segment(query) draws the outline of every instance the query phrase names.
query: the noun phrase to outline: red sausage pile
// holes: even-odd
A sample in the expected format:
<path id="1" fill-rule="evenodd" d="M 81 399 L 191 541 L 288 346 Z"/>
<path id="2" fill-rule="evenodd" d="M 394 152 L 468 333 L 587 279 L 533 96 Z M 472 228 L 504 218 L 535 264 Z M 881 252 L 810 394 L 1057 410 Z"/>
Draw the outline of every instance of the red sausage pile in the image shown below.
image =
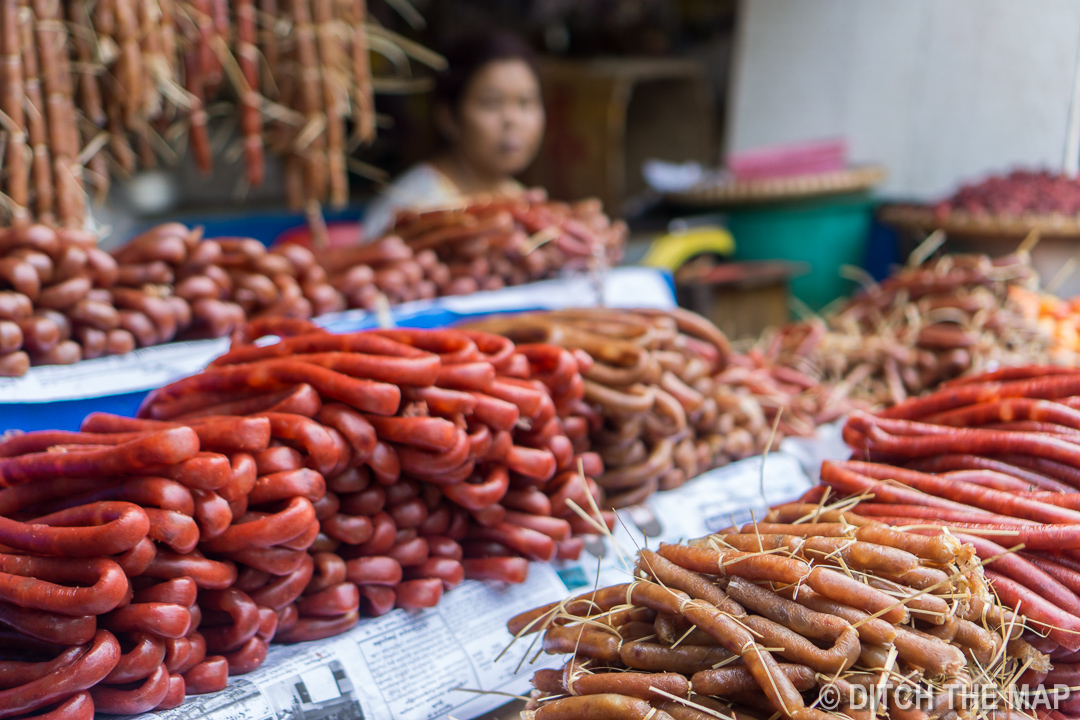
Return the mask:
<path id="1" fill-rule="evenodd" d="M 329 274 L 331 284 L 347 298 L 349 307 L 373 310 L 381 293 L 393 304 L 441 296 L 464 295 L 483 290 L 494 290 L 552 277 L 566 270 L 587 270 L 602 256 L 604 263 L 613 264 L 622 258 L 627 228 L 619 221 L 613 222 L 603 213 L 598 200 L 588 200 L 572 205 L 544 200 L 542 192 L 530 191 L 522 199 L 482 202 L 456 209 L 400 213 L 390 234 L 370 244 L 316 252 L 318 260 Z"/>
<path id="2" fill-rule="evenodd" d="M 0 670 L 14 678 L 0 694 L 0 707 L 21 713 L 66 702 L 104 712 L 130 714 L 179 705 L 185 695 L 221 690 L 229 674 L 247 673 L 263 663 L 269 640 L 292 642 L 326 637 L 348 630 L 361 615 L 436 605 L 444 590 L 468 577 L 522 582 L 530 559 L 577 558 L 584 534 L 614 523 L 591 476 L 603 472 L 599 457 L 586 451 L 588 427 L 580 412 L 586 356 L 549 345 L 515 345 L 503 338 L 476 332 L 397 330 L 331 336 L 297 320 L 249 325 L 230 351 L 204 372 L 151 393 L 137 419 L 92 413 L 79 432 L 46 431 L 14 436 L 0 443 L 0 540 L 0 647 L 18 659 L 0 661 Z M 265 347 L 249 342 L 270 332 L 285 339 Z"/>
<path id="3" fill-rule="evenodd" d="M 391 304 L 494 289 L 554 276 L 565 269 L 586 269 L 598 255 L 613 263 L 621 256 L 626 228 L 609 220 L 593 200 L 572 206 L 542 201 L 531 194 L 527 199 L 471 206 L 461 211 L 441 211 L 399 218 L 399 233 L 370 244 L 313 254 L 299 245 L 285 244 L 268 250 L 256 240 L 241 238 L 202 239 L 201 230 L 170 222 L 144 232 L 110 254 L 99 249 L 93 236 L 81 231 L 26 224 L 0 230 L 0 376 L 23 376 L 31 365 L 68 364 L 179 339 L 227 336 L 249 319 L 268 317 L 309 318 L 348 308 L 375 309 L 383 295 Z"/>
<path id="4" fill-rule="evenodd" d="M 1025 252 L 994 258 L 981 254 L 944 254 L 922 264 L 902 267 L 880 283 L 865 288 L 831 315 L 787 325 L 763 339 L 763 356 L 770 362 L 804 371 L 831 388 L 828 405 L 847 401 L 878 407 L 892 405 L 935 388 L 943 382 L 962 375 L 979 373 L 989 367 L 1026 365 L 1047 358 L 1051 338 L 1026 316 L 1014 296 L 1015 289 L 1035 289 L 1039 280 Z"/>
<path id="5" fill-rule="evenodd" d="M 414 252 L 433 250 L 449 268 L 454 294 L 465 294 L 479 290 L 492 290 L 555 276 L 564 271 L 590 269 L 599 261 L 611 266 L 622 259 L 627 233 L 626 225 L 621 221 L 612 221 L 604 214 L 599 199 L 590 199 L 571 204 L 545 200 L 542 191 L 532 191 L 519 199 L 478 202 L 463 208 L 422 212 L 401 211 L 391 232 L 403 239 Z"/>
<path id="6" fill-rule="evenodd" d="M 107 253 L 97 248 L 94 236 L 79 230 L 67 229 L 58 231 L 42 225 L 0 229 L 0 376 L 16 376 L 24 374 L 31 364 L 69 364 L 88 356 L 125 353 L 134 349 L 135 341 L 131 334 L 120 326 L 116 308 L 102 293 L 117 282 L 118 263 Z"/>
<path id="7" fill-rule="evenodd" d="M 1080 493 L 1080 370 L 1056 367 L 1038 366 L 1008 369 L 953 381 L 934 393 L 899 404 L 875 417 L 861 412 L 851 415 L 843 434 L 858 459 L 823 464 L 822 482 L 841 496 L 872 496 L 854 506 L 859 515 L 897 527 L 912 526 L 921 534 L 939 534 L 946 528 L 963 542 L 972 544 L 982 558 L 994 558 L 985 571 L 1001 601 L 1025 615 L 1030 630 L 1024 637 L 1052 658 L 1054 670 L 1035 679 L 1039 682 L 1070 684 L 1080 670 Z M 1059 710 L 1071 716 L 1080 710 L 1080 701 L 1070 699 Z"/>
<path id="8" fill-rule="evenodd" d="M 326 282 L 326 275 L 309 251 L 296 245 L 269 250 L 257 240 L 240 238 L 202 239 L 202 233 L 178 223 L 166 223 L 141 234 L 112 253 L 120 265 L 118 283 L 106 296 L 120 309 L 121 326 L 132 331 L 140 347 L 163 343 L 175 338 L 224 337 L 251 318 L 274 317 L 304 318 L 344 309 L 344 298 Z"/>
<path id="9" fill-rule="evenodd" d="M 1033 171 L 1015 170 L 1004 176 L 991 176 L 979 182 L 963 186 L 951 197 L 938 203 L 934 208 L 935 214 L 944 219 L 951 212 L 958 210 L 975 215 L 1017 216 L 1027 214 L 1060 214 L 1073 216 L 1080 212 L 1080 184 L 1074 179 L 1044 171 Z"/>
<path id="10" fill-rule="evenodd" d="M 348 307 L 369 310 L 377 309 L 381 294 L 392 304 L 455 294 L 449 269 L 441 262 L 433 251 L 413 252 L 399 237 L 391 235 L 369 244 L 340 248 L 316 253 L 317 261 L 329 276 L 329 283 L 344 296 Z"/>

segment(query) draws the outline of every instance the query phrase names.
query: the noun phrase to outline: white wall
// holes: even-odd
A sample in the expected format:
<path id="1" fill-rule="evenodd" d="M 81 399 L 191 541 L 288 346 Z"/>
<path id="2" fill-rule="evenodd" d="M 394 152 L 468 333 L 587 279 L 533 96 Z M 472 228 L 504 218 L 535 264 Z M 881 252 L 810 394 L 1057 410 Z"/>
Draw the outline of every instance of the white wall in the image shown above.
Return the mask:
<path id="1" fill-rule="evenodd" d="M 853 160 L 885 163 L 891 176 L 881 191 L 888 196 L 932 200 L 948 194 L 961 182 L 1015 167 L 1060 167 L 1080 32 L 1080 0 L 741 0 L 726 148 L 737 150 L 766 144 L 846 135 Z"/>

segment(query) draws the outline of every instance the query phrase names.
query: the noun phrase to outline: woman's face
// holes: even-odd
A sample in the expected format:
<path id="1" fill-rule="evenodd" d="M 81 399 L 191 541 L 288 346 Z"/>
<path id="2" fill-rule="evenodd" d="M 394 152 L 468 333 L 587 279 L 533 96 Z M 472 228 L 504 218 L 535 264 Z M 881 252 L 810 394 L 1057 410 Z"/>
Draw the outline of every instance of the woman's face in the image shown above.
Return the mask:
<path id="1" fill-rule="evenodd" d="M 536 155 L 543 135 L 545 116 L 538 80 L 528 64 L 520 60 L 499 60 L 487 64 L 474 75 L 467 86 L 454 122 L 455 148 L 469 164 L 485 174 L 504 177 L 518 174 L 526 168 Z"/>

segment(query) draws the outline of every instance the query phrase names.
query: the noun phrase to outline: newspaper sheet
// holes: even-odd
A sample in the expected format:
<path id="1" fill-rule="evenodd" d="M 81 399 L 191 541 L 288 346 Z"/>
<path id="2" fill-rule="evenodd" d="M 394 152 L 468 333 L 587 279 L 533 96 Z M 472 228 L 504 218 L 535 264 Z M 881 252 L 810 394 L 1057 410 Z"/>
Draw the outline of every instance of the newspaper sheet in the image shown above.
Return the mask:
<path id="1" fill-rule="evenodd" d="M 754 457 L 706 474 L 673 491 L 654 495 L 646 504 L 618 512 L 620 519 L 611 537 L 591 540 L 579 561 L 548 564 L 533 563 L 526 583 L 517 586 L 469 581 L 445 594 L 437 608 L 412 612 L 397 610 L 381 618 L 367 619 L 346 634 L 323 641 L 272 647 L 266 663 L 254 673 L 231 679 L 229 687 L 219 694 L 191 697 L 180 708 L 142 716 L 140 720 L 439 720 L 443 718 L 470 719 L 503 705 L 512 695 L 528 695 L 531 672 L 540 667 L 556 667 L 562 659 L 539 652 L 531 636 L 512 645 L 504 623 L 518 613 L 590 588 L 627 581 L 636 549 L 695 537 L 761 516 L 770 505 L 796 498 L 813 484 L 795 456 L 777 451 L 766 458 Z"/>

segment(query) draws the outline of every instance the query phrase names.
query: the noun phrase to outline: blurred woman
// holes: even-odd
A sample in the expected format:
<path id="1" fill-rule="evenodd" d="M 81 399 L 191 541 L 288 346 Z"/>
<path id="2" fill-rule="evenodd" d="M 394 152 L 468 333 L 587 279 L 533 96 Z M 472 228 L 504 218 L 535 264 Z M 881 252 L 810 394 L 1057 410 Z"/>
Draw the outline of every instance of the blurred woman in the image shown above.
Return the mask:
<path id="1" fill-rule="evenodd" d="M 434 123 L 445 148 L 429 161 L 417 164 L 394 181 L 369 207 L 364 219 L 364 237 L 370 241 L 380 236 L 391 226 L 399 209 L 432 207 L 449 204 L 468 196 L 481 195 L 501 196 L 518 194 L 525 188 L 513 178 L 533 161 L 541 143 L 545 121 L 538 71 L 532 49 L 518 37 L 505 31 L 491 30 L 461 36 L 444 51 L 449 67 L 437 77 L 434 99 Z"/>

